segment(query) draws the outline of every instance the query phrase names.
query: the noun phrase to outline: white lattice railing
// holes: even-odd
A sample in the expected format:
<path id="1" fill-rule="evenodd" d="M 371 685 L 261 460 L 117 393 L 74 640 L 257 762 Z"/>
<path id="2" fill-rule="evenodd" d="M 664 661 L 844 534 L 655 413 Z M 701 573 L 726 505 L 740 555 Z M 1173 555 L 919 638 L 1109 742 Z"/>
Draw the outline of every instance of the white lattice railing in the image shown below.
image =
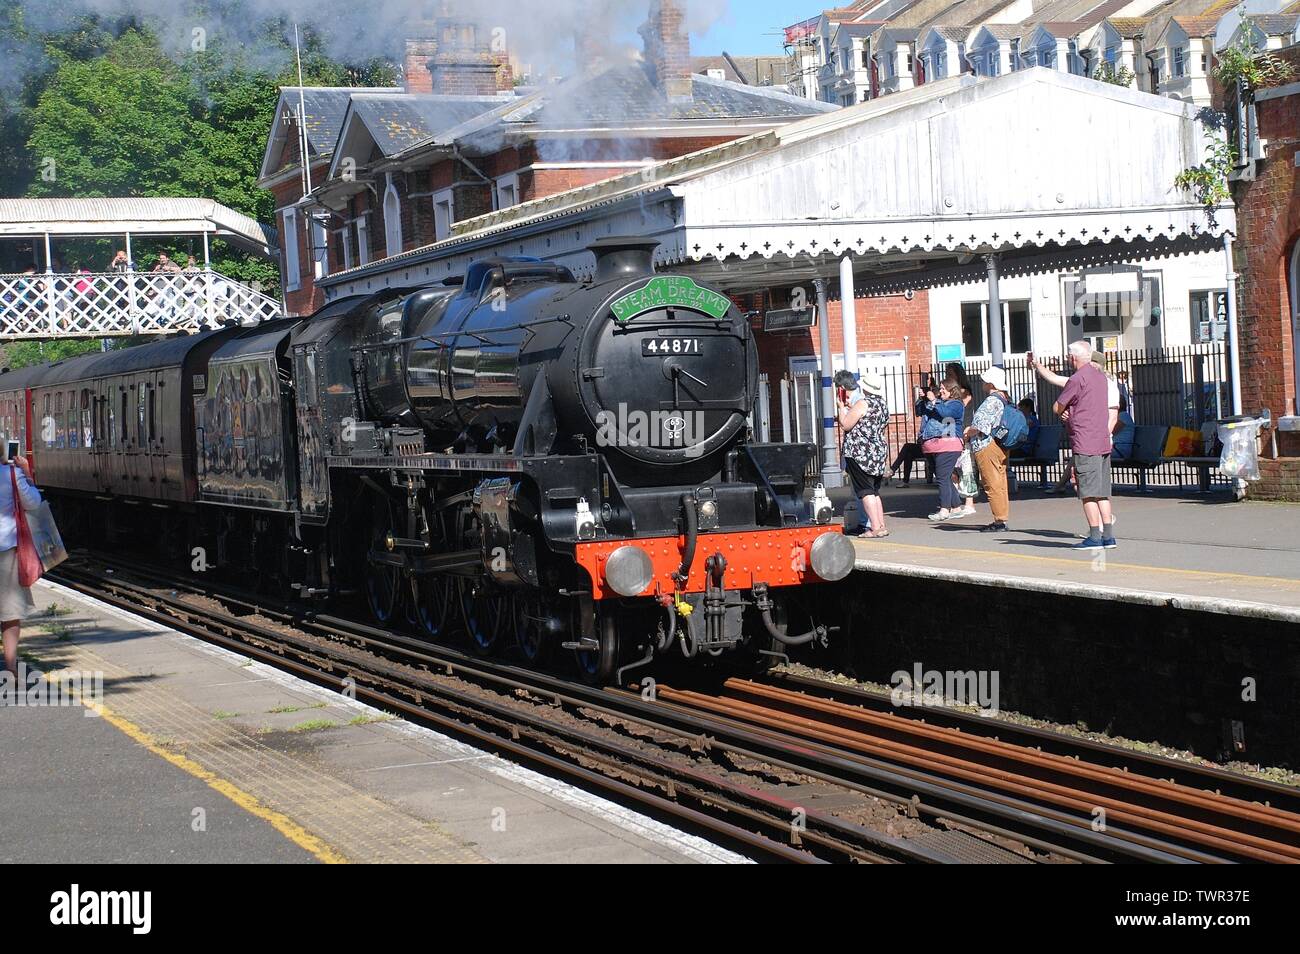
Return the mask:
<path id="1" fill-rule="evenodd" d="M 113 337 L 218 327 L 231 321 L 249 325 L 284 314 L 281 302 L 255 289 L 214 272 L 200 270 L 163 273 L 76 273 L 0 274 L 0 339 L 87 337 Z"/>

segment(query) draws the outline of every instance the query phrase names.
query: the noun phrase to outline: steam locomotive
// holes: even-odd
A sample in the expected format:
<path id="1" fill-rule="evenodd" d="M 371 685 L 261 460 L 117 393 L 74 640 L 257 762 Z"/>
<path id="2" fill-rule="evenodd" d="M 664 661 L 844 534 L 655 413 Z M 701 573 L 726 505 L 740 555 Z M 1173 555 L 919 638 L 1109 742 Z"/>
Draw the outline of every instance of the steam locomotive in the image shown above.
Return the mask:
<path id="1" fill-rule="evenodd" d="M 787 645 L 827 640 L 806 584 L 842 579 L 853 567 L 853 547 L 832 522 L 833 509 L 821 487 L 805 499 L 811 445 L 754 442 L 746 425 L 758 384 L 756 347 L 747 317 L 724 295 L 687 277 L 653 272 L 654 241 L 614 237 L 594 243 L 595 274 L 581 282 L 566 268 L 525 258 L 480 260 L 459 276 L 428 287 L 387 289 L 331 302 L 310 317 L 216 330 L 0 374 L 0 428 L 26 450 L 71 542 L 118 547 L 142 540 L 169 561 L 313 600 L 362 600 L 380 625 L 410 625 L 432 640 L 463 636 L 484 655 L 512 642 L 535 665 L 559 646 L 574 651 L 584 677 L 603 682 L 667 652 L 700 660 L 732 653 L 758 665 Z"/>

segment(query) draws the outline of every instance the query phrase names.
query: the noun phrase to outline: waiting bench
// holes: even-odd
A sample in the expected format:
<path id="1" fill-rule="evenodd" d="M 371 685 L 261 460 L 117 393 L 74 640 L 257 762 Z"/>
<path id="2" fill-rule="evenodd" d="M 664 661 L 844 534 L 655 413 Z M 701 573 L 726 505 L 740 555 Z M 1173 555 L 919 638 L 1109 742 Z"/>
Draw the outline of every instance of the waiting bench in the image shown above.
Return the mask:
<path id="1" fill-rule="evenodd" d="M 1197 470 L 1199 492 L 1208 492 L 1211 488 L 1211 470 L 1219 465 L 1219 457 L 1212 454 L 1217 436 L 1218 421 L 1203 423 L 1201 430 L 1202 454 L 1165 457 L 1163 453 L 1168 438 L 1169 428 L 1162 425 L 1142 425 L 1135 428 L 1132 452 L 1125 457 L 1112 457 L 1112 469 L 1126 468 L 1138 471 L 1138 491 L 1147 491 L 1147 471 L 1164 463 L 1183 463 Z"/>
<path id="2" fill-rule="evenodd" d="M 1216 444 L 1218 426 L 1218 422 L 1206 422 L 1201 429 L 1202 455 L 1182 456 L 1176 456 L 1167 459 L 1186 464 L 1196 469 L 1198 476 L 1198 491 L 1203 492 L 1209 492 L 1211 488 L 1211 469 L 1218 466 L 1220 457 L 1212 454 Z"/>
<path id="3" fill-rule="evenodd" d="M 1064 435 L 1064 427 L 1060 425 L 1045 425 L 1038 428 L 1033 447 L 1028 448 L 1024 456 L 1012 456 L 1008 461 L 1008 467 L 1031 466 L 1039 468 L 1041 488 L 1047 488 L 1049 484 L 1046 468 L 1060 464 L 1060 453 Z"/>
<path id="4" fill-rule="evenodd" d="M 1139 493 L 1148 491 L 1147 472 L 1165 462 L 1163 452 L 1168 434 L 1168 428 L 1161 425 L 1139 425 L 1135 427 L 1132 450 L 1129 455 L 1122 457 L 1112 456 L 1112 470 L 1131 469 L 1137 472 Z"/>

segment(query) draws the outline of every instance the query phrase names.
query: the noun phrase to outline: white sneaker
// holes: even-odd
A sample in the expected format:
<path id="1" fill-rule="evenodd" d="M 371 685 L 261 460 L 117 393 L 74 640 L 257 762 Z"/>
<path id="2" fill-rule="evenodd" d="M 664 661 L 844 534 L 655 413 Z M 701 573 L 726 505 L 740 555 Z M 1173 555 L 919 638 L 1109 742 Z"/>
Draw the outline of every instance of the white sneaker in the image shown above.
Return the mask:
<path id="1" fill-rule="evenodd" d="M 976 515 L 976 508 L 965 508 L 959 511 L 953 511 L 952 514 L 954 518 L 958 518 Z"/>
<path id="2" fill-rule="evenodd" d="M 928 519 L 935 522 L 942 522 L 950 519 L 956 515 L 954 511 L 941 512 L 937 511 L 928 515 Z"/>

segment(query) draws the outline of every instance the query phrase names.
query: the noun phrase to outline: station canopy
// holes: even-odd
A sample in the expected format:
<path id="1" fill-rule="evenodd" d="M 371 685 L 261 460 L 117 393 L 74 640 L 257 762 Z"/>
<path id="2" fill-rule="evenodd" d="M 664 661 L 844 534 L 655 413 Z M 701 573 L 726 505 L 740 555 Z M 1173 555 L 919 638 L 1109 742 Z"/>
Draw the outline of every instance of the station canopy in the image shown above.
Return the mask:
<path id="1" fill-rule="evenodd" d="M 366 293 L 387 284 L 433 280 L 460 273 L 475 259 L 500 255 L 533 256 L 590 276 L 594 262 L 585 246 L 610 234 L 659 238 L 656 264 L 690 273 L 735 293 L 837 274 L 839 259 L 852 255 L 856 294 L 882 294 L 985 279 L 984 253 L 997 252 L 1004 276 L 1175 255 L 1221 247 L 1223 235 L 1235 231 L 1234 209 L 1227 203 L 1212 214 L 1173 183 L 1180 172 L 1204 162 L 1212 134 L 1191 104 L 1038 67 L 991 78 L 957 76 L 818 116 L 648 167 L 643 170 L 457 223 L 450 238 L 324 278 L 330 295 Z"/>
<path id="2" fill-rule="evenodd" d="M 0 198 L 0 238 L 33 237 L 72 237 L 142 235 L 170 236 L 203 234 L 228 241 L 242 248 L 268 258 L 276 256 L 276 231 L 250 217 L 209 199 L 185 197 L 103 197 L 99 198 Z"/>

